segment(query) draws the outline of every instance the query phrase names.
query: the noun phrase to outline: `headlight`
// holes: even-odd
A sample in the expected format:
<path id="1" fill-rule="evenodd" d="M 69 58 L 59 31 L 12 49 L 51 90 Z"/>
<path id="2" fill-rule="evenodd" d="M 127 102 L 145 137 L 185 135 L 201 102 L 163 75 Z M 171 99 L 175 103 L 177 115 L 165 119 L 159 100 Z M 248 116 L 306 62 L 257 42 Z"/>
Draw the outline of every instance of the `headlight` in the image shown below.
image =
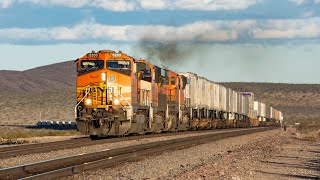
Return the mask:
<path id="1" fill-rule="evenodd" d="M 101 79 L 102 81 L 106 81 L 106 73 L 102 73 L 101 75 Z"/>
<path id="2" fill-rule="evenodd" d="M 115 99 L 114 102 L 115 105 L 117 105 L 121 102 L 117 99 Z"/>
<path id="3" fill-rule="evenodd" d="M 86 105 L 91 105 L 92 101 L 91 99 L 86 99 L 85 102 Z"/>

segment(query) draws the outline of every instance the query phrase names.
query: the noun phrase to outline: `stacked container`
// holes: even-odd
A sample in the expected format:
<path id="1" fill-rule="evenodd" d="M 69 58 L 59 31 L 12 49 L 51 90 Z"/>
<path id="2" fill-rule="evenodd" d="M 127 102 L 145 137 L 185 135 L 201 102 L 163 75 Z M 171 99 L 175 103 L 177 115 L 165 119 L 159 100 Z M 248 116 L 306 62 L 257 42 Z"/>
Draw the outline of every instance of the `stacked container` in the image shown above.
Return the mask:
<path id="1" fill-rule="evenodd" d="M 254 110 L 256 113 L 258 118 L 259 116 L 260 120 L 261 121 L 265 121 L 266 119 L 266 105 L 263 103 L 256 101 L 254 101 Z"/>
<path id="2" fill-rule="evenodd" d="M 213 103 L 214 110 L 220 110 L 220 85 L 215 83 L 212 83 L 213 85 L 214 96 Z"/>
<path id="3" fill-rule="evenodd" d="M 247 108 L 248 108 L 247 112 L 247 116 L 251 118 L 255 118 L 256 116 L 254 110 L 254 93 L 250 92 L 242 92 L 238 93 L 245 97 L 247 97 L 248 102 L 247 103 Z"/>
<path id="4" fill-rule="evenodd" d="M 219 107 L 220 111 L 227 112 L 227 90 L 224 86 L 220 85 L 219 92 L 219 103 L 220 103 Z"/>
<path id="5" fill-rule="evenodd" d="M 227 88 L 212 81 L 207 80 L 206 78 L 200 77 L 193 73 L 179 73 L 180 75 L 184 75 L 187 79 L 187 83 L 185 89 L 185 98 L 189 100 L 191 109 L 203 109 L 220 111 L 232 115 L 228 118 L 234 119 L 235 113 L 243 115 L 253 119 L 259 117 L 260 121 L 266 121 L 266 119 L 275 120 L 279 121 L 283 119 L 283 116 L 281 112 L 260 102 L 254 100 L 254 94 L 251 92 L 242 92 L 238 93 L 231 89 Z"/>

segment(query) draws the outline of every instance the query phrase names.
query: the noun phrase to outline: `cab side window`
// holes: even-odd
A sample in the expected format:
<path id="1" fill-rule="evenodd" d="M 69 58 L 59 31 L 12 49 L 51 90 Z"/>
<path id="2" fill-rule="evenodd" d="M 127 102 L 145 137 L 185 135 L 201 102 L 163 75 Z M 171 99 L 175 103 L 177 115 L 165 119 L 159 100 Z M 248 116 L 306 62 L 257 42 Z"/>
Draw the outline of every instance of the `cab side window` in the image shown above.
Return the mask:
<path id="1" fill-rule="evenodd" d="M 176 83 L 176 78 L 172 76 L 170 79 L 170 81 L 171 85 L 175 85 Z"/>

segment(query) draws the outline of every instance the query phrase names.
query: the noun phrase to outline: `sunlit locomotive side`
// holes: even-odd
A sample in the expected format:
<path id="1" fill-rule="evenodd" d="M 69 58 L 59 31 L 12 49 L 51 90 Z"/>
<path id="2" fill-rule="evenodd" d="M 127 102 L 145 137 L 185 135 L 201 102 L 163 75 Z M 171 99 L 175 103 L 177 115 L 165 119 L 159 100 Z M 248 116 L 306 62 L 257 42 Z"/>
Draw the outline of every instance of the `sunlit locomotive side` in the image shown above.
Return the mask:
<path id="1" fill-rule="evenodd" d="M 142 134 L 148 132 L 156 132 L 183 130 L 188 130 L 184 120 L 184 100 L 183 87 L 184 89 L 183 77 L 171 71 L 159 68 L 143 60 L 137 60 L 121 52 L 117 52 L 106 50 L 102 51 L 89 53 L 77 60 L 77 68 L 78 72 L 77 83 L 77 105 L 75 109 L 77 125 L 78 129 L 81 133 L 89 135 L 94 139 L 101 135 L 109 135 Z"/>
<path id="2" fill-rule="evenodd" d="M 90 135 L 94 137 L 105 134 L 105 135 L 122 134 L 126 133 L 131 127 L 132 116 L 133 108 L 132 104 L 134 97 L 135 99 L 134 92 L 133 82 L 135 79 L 131 77 L 135 70 L 133 65 L 135 60 L 131 57 L 121 52 L 117 52 L 105 50 L 104 51 L 94 52 L 86 54 L 84 57 L 78 59 L 77 64 L 78 75 L 77 80 L 77 98 L 76 115 L 77 127 L 81 133 Z"/>
<path id="3" fill-rule="evenodd" d="M 141 59 L 137 60 L 121 52 L 116 52 L 108 50 L 101 50 L 103 51 L 89 53 L 77 60 L 77 103 L 75 111 L 78 130 L 83 134 L 90 135 L 92 139 L 101 136 L 118 136 L 130 134 L 136 134 L 155 133 L 206 129 L 225 128 L 278 125 L 283 119 L 283 114 L 279 111 L 255 100 L 253 92 L 236 92 L 219 84 L 193 73 L 178 73 L 156 66 L 145 60 Z"/>

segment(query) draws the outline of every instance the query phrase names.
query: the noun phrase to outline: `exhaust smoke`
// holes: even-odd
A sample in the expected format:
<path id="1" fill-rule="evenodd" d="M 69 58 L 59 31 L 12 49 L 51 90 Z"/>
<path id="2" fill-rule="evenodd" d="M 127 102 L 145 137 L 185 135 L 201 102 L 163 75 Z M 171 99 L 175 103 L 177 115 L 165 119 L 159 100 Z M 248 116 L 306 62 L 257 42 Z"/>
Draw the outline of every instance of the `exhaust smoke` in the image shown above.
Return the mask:
<path id="1" fill-rule="evenodd" d="M 190 57 L 190 55 L 196 50 L 190 45 L 182 42 L 174 41 L 161 42 L 159 41 L 150 41 L 143 39 L 138 42 L 137 46 L 138 50 L 139 51 L 146 55 L 146 60 L 154 62 L 154 61 L 158 61 L 162 67 L 166 68 L 170 68 L 175 67 L 178 65 L 183 65 L 189 61 Z"/>

